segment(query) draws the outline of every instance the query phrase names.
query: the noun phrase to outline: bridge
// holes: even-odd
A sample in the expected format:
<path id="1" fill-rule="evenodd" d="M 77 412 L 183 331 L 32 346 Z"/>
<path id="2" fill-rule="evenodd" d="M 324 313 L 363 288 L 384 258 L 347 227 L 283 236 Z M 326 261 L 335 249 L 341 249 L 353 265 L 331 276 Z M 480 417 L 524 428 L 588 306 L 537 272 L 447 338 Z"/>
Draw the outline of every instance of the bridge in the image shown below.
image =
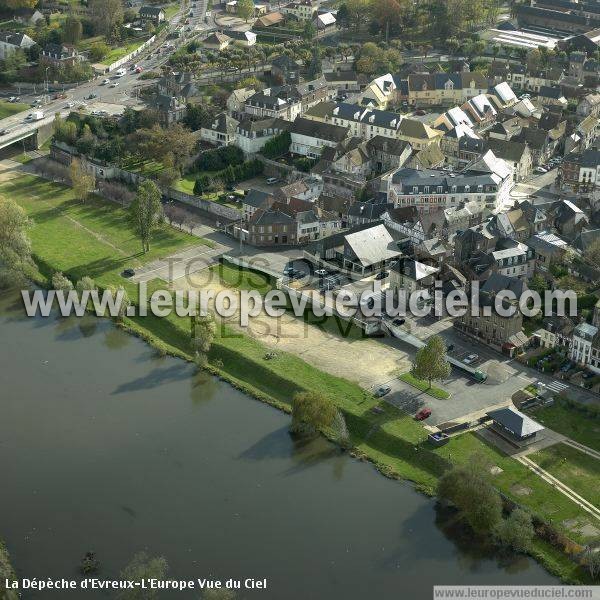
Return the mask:
<path id="1" fill-rule="evenodd" d="M 28 149 L 37 149 L 52 135 L 55 113 L 46 116 L 42 119 L 37 121 L 24 121 L 25 111 L 0 120 L 0 131 L 7 130 L 6 134 L 0 136 L 0 149 L 4 148 L 14 143 L 27 141 Z M 60 114 L 64 117 L 68 116 L 68 111 Z"/>

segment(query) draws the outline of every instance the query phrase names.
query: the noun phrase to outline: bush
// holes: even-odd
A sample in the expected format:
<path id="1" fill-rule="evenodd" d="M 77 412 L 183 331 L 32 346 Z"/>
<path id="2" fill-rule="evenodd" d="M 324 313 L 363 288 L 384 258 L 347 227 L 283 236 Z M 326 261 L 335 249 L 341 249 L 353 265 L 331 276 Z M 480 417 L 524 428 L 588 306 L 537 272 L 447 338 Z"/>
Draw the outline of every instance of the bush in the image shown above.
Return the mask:
<path id="1" fill-rule="evenodd" d="M 208 151 L 201 154 L 196 161 L 196 166 L 198 170 L 211 171 L 221 171 L 229 166 L 238 165 L 244 161 L 244 155 L 242 150 L 236 146 L 226 146 L 213 150 Z"/>
<path id="2" fill-rule="evenodd" d="M 63 290 L 61 291 L 68 292 L 74 289 L 73 283 L 65 276 L 60 272 L 55 272 L 52 277 L 52 288 L 57 291 Z"/>
<path id="3" fill-rule="evenodd" d="M 496 534 L 498 539 L 501 544 L 518 552 L 524 552 L 528 550 L 534 537 L 534 530 L 531 515 L 522 509 L 517 508 L 513 510 L 509 517 L 501 521 L 496 530 Z"/>

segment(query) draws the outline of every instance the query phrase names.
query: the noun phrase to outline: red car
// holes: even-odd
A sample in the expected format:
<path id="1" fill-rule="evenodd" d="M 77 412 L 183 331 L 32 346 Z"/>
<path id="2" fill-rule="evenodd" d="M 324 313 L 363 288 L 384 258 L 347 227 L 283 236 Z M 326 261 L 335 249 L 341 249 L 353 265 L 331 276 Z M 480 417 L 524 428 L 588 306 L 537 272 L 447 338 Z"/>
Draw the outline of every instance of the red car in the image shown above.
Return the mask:
<path id="1" fill-rule="evenodd" d="M 141 68 L 143 67 L 139 66 L 135 69 L 135 73 L 141 73 L 143 69 Z"/>
<path id="2" fill-rule="evenodd" d="M 415 419 L 419 421 L 422 421 L 426 419 L 430 416 L 432 412 L 431 409 L 427 408 L 423 408 L 415 415 Z"/>

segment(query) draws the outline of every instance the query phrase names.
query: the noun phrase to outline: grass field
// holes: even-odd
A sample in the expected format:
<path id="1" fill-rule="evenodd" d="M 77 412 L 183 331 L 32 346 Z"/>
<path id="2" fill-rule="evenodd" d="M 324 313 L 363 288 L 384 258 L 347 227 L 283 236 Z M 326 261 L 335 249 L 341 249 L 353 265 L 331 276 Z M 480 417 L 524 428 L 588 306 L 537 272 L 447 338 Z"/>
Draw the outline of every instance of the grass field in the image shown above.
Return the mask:
<path id="1" fill-rule="evenodd" d="M 467 462 L 474 453 L 485 454 L 491 463 L 503 470 L 494 480 L 498 489 L 563 530 L 563 521 L 585 516 L 578 507 L 515 460 L 500 454 L 473 434 L 461 435 L 442 448 L 432 448 L 427 441 L 427 432 L 421 424 L 352 382 L 321 371 L 295 355 L 279 351 L 273 360 L 264 360 L 269 348 L 258 341 L 221 325 L 208 356 L 208 367 L 233 385 L 288 412 L 295 392 L 308 390 L 325 394 L 344 414 L 356 452 L 370 458 L 386 475 L 410 480 L 428 494 L 433 494 L 439 476 L 453 463 Z M 165 227 L 151 244 L 151 251 L 144 256 L 139 250 L 139 242 L 129 229 L 124 212 L 113 204 L 94 199 L 84 204 L 74 201 L 71 189 L 29 176 L 22 177 L 0 184 L 0 194 L 10 196 L 22 205 L 35 222 L 30 232 L 34 252 L 41 274 L 47 277 L 59 269 L 75 280 L 85 275 L 93 277 L 100 285 L 123 284 L 132 298 L 136 299 L 136 287 L 119 276 L 123 268 L 140 264 L 170 254 L 197 242 L 188 235 Z M 162 350 L 188 359 L 192 359 L 189 338 L 189 319 L 173 314 L 165 318 L 150 316 L 125 319 L 124 325 Z M 256 274 L 237 273 L 231 264 L 218 267 L 222 279 L 248 289 L 269 290 L 271 285 L 270 279 Z M 546 554 L 542 547 L 539 551 L 542 560 Z M 522 488 L 528 491 L 525 496 L 518 493 Z M 163 285 L 155 280 L 150 287 Z"/>
<path id="2" fill-rule="evenodd" d="M 75 280 L 87 275 L 95 279 L 100 285 L 122 284 L 129 288 L 127 292 L 132 292 L 135 287 L 119 275 L 124 267 L 135 267 L 177 251 L 197 243 L 197 238 L 166 227 L 157 234 L 148 253 L 141 253 L 139 240 L 130 229 L 125 212 L 113 204 L 93 197 L 84 204 L 75 200 L 71 189 L 57 184 L 53 184 L 32 176 L 23 176 L 0 185 L 0 193 L 11 197 L 24 207 L 35 223 L 30 233 L 34 251 L 45 275 L 50 275 L 55 271 L 63 271 Z"/>
<path id="3" fill-rule="evenodd" d="M 600 508 L 600 460 L 584 453 L 570 446 L 561 443 L 529 455 L 529 458 L 594 505 Z"/>
<path id="4" fill-rule="evenodd" d="M 600 421 L 588 418 L 580 412 L 562 405 L 560 401 L 549 407 L 537 408 L 529 412 L 533 418 L 545 426 L 595 450 L 600 451 Z"/>
<path id="5" fill-rule="evenodd" d="M 136 38 L 123 45 L 114 48 L 102 59 L 102 63 L 109 65 L 137 49 L 140 46 L 149 38 L 147 37 L 142 37 L 140 38 Z"/>
<path id="6" fill-rule="evenodd" d="M 29 105 L 22 103 L 11 103 L 0 99 L 0 120 L 10 116 L 24 111 L 30 109 Z"/>
<path id="7" fill-rule="evenodd" d="M 446 399 L 450 397 L 450 394 L 445 390 L 430 384 L 426 381 L 418 379 L 409 373 L 404 373 L 399 378 L 399 379 L 420 390 L 438 399 Z"/>

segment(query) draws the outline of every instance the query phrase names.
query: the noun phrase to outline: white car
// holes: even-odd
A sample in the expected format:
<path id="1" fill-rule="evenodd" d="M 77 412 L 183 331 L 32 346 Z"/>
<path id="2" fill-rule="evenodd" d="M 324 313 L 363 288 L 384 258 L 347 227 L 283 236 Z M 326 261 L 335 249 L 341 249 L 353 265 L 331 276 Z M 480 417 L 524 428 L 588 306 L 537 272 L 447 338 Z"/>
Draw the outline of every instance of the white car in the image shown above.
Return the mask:
<path id="1" fill-rule="evenodd" d="M 479 359 L 479 356 L 476 354 L 471 354 L 467 356 L 467 357 L 463 359 L 463 363 L 468 365 L 473 363 Z"/>
<path id="2" fill-rule="evenodd" d="M 109 85 L 110 83 L 110 79 L 104 79 L 102 83 L 102 85 Z"/>
<path id="3" fill-rule="evenodd" d="M 539 166 L 534 169 L 534 171 L 535 173 L 540 174 L 544 174 L 548 172 L 546 168 Z"/>
<path id="4" fill-rule="evenodd" d="M 111 89 L 112 88 L 118 87 L 119 83 L 115 81 L 110 84 Z"/>
<path id="5" fill-rule="evenodd" d="M 73 108 L 75 105 L 75 103 L 71 101 L 66 104 L 66 108 Z"/>

